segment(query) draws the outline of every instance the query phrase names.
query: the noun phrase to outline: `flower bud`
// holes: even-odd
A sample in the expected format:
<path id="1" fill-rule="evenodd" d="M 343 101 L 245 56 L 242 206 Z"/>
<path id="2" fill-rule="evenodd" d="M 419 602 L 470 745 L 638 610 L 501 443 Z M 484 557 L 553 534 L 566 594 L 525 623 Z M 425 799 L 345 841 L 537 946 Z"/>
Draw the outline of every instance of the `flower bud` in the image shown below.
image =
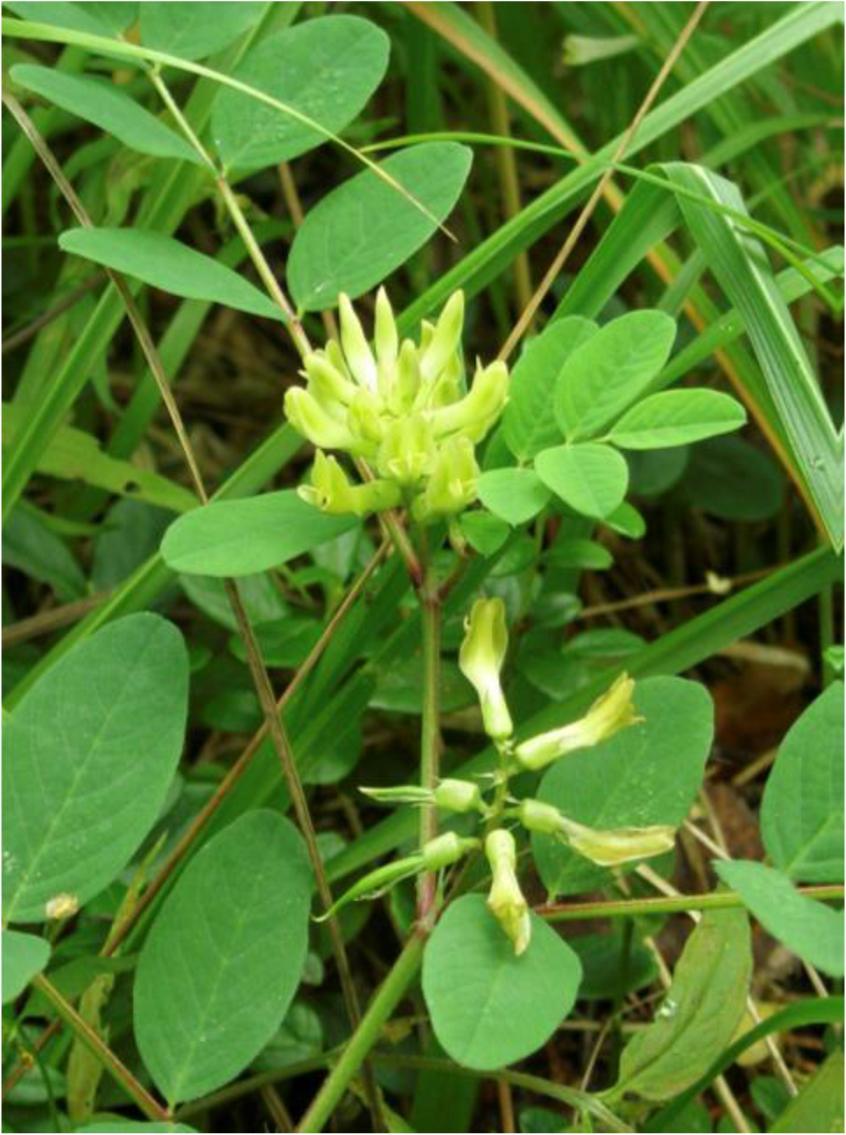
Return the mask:
<path id="1" fill-rule="evenodd" d="M 421 850 L 425 869 L 432 871 L 437 871 L 456 862 L 470 851 L 480 847 L 480 840 L 473 838 L 464 838 L 459 836 L 454 832 L 445 832 L 424 844 Z"/>
<path id="2" fill-rule="evenodd" d="M 443 309 L 421 358 L 421 371 L 424 381 L 431 382 L 439 376 L 447 362 L 460 346 L 464 317 L 464 293 L 460 290 L 452 295 Z"/>
<path id="3" fill-rule="evenodd" d="M 517 816 L 521 824 L 528 830 L 561 837 L 565 830 L 563 822 L 565 818 L 557 808 L 538 800 L 530 798 L 525 798 L 518 803 Z"/>
<path id="4" fill-rule="evenodd" d="M 508 635 L 505 622 L 505 606 L 500 598 L 477 599 L 465 624 L 465 635 L 459 652 L 459 668 L 476 690 L 480 703 L 485 732 L 496 741 L 506 740 L 513 732 L 513 724 L 500 682 L 500 673 L 508 645 Z"/>
<path id="5" fill-rule="evenodd" d="M 654 825 L 643 827 L 626 827 L 608 830 L 593 829 L 562 816 L 562 825 L 567 841 L 574 850 L 599 865 L 608 867 L 665 853 L 673 848 L 675 839 L 675 830 L 672 826 Z"/>
<path id="6" fill-rule="evenodd" d="M 374 341 L 376 357 L 380 370 L 393 368 L 397 357 L 399 341 L 397 328 L 392 308 L 384 287 L 380 287 L 377 294 L 375 309 Z"/>
<path id="7" fill-rule="evenodd" d="M 297 431 L 318 447 L 346 449 L 354 444 L 354 439 L 348 428 L 334 419 L 317 401 L 311 393 L 301 387 L 291 387 L 286 392 L 284 400 L 284 409 L 287 418 Z"/>
<path id="8" fill-rule="evenodd" d="M 311 484 L 300 486 L 298 490 L 301 499 L 325 512 L 333 514 L 353 514 L 359 516 L 395 507 L 400 503 L 401 495 L 399 488 L 389 481 L 376 480 L 353 486 L 336 459 L 318 450 L 316 454 L 311 474 Z"/>
<path id="9" fill-rule="evenodd" d="M 497 360 L 486 367 L 477 369 L 470 392 L 456 403 L 432 411 L 432 422 L 436 437 L 441 437 L 461 433 L 475 443 L 482 439 L 500 415 L 507 399 L 508 369 L 503 361 Z"/>
<path id="10" fill-rule="evenodd" d="M 479 470 L 476 462 L 473 445 L 467 437 L 454 437 L 443 443 L 437 453 L 433 463 L 430 477 L 423 494 L 414 501 L 413 514 L 418 521 L 427 522 L 437 517 L 450 515 L 463 511 L 476 497 Z"/>
<path id="11" fill-rule="evenodd" d="M 325 353 L 321 351 L 313 351 L 304 358 L 304 370 L 309 382 L 309 390 L 317 401 L 331 414 L 334 403 L 341 410 L 348 405 L 356 392 L 356 387 L 348 378 L 329 361 Z"/>
<path id="12" fill-rule="evenodd" d="M 485 852 L 492 870 L 493 878 L 487 902 L 488 906 L 513 944 L 516 956 L 522 954 L 528 946 L 531 938 L 531 923 L 528 906 L 520 888 L 516 875 L 516 846 L 512 834 L 504 829 L 497 829 L 488 835 L 485 842 Z"/>
<path id="13" fill-rule="evenodd" d="M 569 753 L 593 746 L 610 737 L 623 728 L 644 720 L 636 714 L 632 698 L 635 682 L 623 673 L 602 696 L 595 701 L 585 716 L 577 721 L 565 726 L 537 736 L 516 746 L 515 755 L 518 761 L 524 768 L 536 770 Z"/>
<path id="14" fill-rule="evenodd" d="M 404 486 L 412 486 L 418 483 L 431 466 L 435 455 L 434 443 L 428 423 L 418 415 L 396 419 L 387 427 L 378 453 L 376 465 L 380 474 Z"/>
<path id="15" fill-rule="evenodd" d="M 341 344 L 350 370 L 356 381 L 369 390 L 375 391 L 377 386 L 377 369 L 375 359 L 360 322 L 347 295 L 342 292 L 339 297 L 339 316 Z"/>
<path id="16" fill-rule="evenodd" d="M 395 369 L 393 383 L 387 397 L 389 407 L 395 414 L 399 415 L 409 412 L 413 407 L 421 386 L 418 351 L 415 345 L 410 339 L 405 339 L 401 345 Z"/>
<path id="17" fill-rule="evenodd" d="M 446 778 L 441 780 L 432 794 L 433 801 L 438 808 L 457 813 L 466 813 L 472 811 L 484 811 L 480 788 L 477 783 L 463 780 Z"/>
<path id="18" fill-rule="evenodd" d="M 347 379 L 352 382 L 352 375 L 347 364 L 341 345 L 336 339 L 328 339 L 324 348 L 324 352 L 329 363 Z"/>

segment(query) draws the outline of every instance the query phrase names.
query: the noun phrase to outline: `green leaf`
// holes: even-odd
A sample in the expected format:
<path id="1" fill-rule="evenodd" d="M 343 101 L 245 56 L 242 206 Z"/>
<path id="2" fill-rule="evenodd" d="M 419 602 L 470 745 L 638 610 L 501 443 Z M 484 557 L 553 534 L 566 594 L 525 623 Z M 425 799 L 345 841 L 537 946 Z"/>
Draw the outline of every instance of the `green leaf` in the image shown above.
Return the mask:
<path id="1" fill-rule="evenodd" d="M 784 480 L 778 467 L 768 455 L 738 437 L 718 437 L 693 447 L 679 489 L 680 495 L 686 503 L 723 519 L 741 521 L 753 521 L 769 519 L 779 511 L 784 497 Z M 743 484 L 744 491 L 740 494 L 736 487 Z"/>
<path id="2" fill-rule="evenodd" d="M 630 539 L 639 539 L 646 533 L 646 521 L 640 512 L 629 503 L 624 500 L 604 521 L 605 525 L 614 531 Z"/>
<path id="3" fill-rule="evenodd" d="M 607 548 L 593 540 L 575 537 L 570 539 L 557 539 L 547 555 L 548 561 L 558 567 L 591 570 L 605 570 L 613 564 L 613 557 Z"/>
<path id="4" fill-rule="evenodd" d="M 11 68 L 10 75 L 15 82 L 47 99 L 56 106 L 90 122 L 114 136 L 128 148 L 149 155 L 202 163 L 191 145 L 112 83 L 87 76 L 70 75 L 54 69 L 28 64 L 18 64 Z"/>
<path id="5" fill-rule="evenodd" d="M 288 285 L 299 310 L 322 311 L 335 305 L 340 291 L 355 298 L 381 282 L 423 245 L 436 229 L 436 222 L 369 168 L 347 181 L 324 197 L 307 215 L 294 240 L 288 260 Z M 439 221 L 443 221 L 454 206 L 468 176 L 473 153 L 466 147 L 452 142 L 432 143 L 409 147 L 381 162 L 379 168 L 392 177 Z"/>
<path id="6" fill-rule="evenodd" d="M 551 493 L 532 469 L 522 468 L 499 468 L 482 473 L 478 481 L 478 497 L 491 513 L 514 526 L 521 524 L 537 515 L 549 501 Z"/>
<path id="7" fill-rule="evenodd" d="M 76 559 L 62 538 L 48 525 L 46 515 L 23 501 L 16 506 L 2 530 L 2 562 L 18 569 L 34 579 L 47 584 L 61 601 L 69 602 L 81 598 L 87 591 L 86 580 Z"/>
<path id="8" fill-rule="evenodd" d="M 758 1025 L 741 1033 L 737 1040 L 732 1042 L 697 1081 L 650 1119 L 650 1127 L 656 1131 L 676 1132 L 680 1130 L 678 1117 L 687 1104 L 707 1088 L 712 1081 L 735 1062 L 739 1056 L 753 1045 L 770 1035 L 789 1032 L 808 1025 L 842 1023 L 844 1014 L 844 1001 L 842 996 L 833 995 L 819 998 L 806 997 L 791 1004 L 767 1017 Z"/>
<path id="9" fill-rule="evenodd" d="M 731 1041 L 744 1013 L 752 964 L 748 919 L 744 910 L 707 911 L 688 940 L 676 968 L 671 986 L 652 1024 L 629 1041 L 621 1056 L 619 1081 L 611 1091 L 616 1098 L 630 1091 L 647 1100 L 667 1100 L 696 1081 Z"/>
<path id="10" fill-rule="evenodd" d="M 636 683 L 634 697 L 636 710 L 645 721 L 623 729 L 602 743 L 556 761 L 542 779 L 538 792 L 539 799 L 554 805 L 579 822 L 600 829 L 658 824 L 677 825 L 683 821 L 701 783 L 713 736 L 713 708 L 709 694 L 703 685 L 675 677 L 652 677 Z M 544 884 L 553 895 L 583 892 L 608 879 L 608 874 L 548 836 L 535 834 L 531 840 L 536 863 Z"/>
<path id="11" fill-rule="evenodd" d="M 3 1004 L 13 1001 L 22 993 L 33 977 L 43 971 L 48 962 L 51 950 L 50 945 L 46 940 L 40 937 L 11 930 L 3 929 L 2 934 L 2 1000 Z"/>
<path id="12" fill-rule="evenodd" d="M 191 574 L 230 577 L 253 574 L 284 563 L 349 530 L 359 523 L 356 517 L 327 515 L 301 500 L 295 490 L 284 490 L 241 500 L 215 502 L 180 517 L 169 527 L 162 542 L 161 551 L 167 565 L 175 571 Z"/>
<path id="13" fill-rule="evenodd" d="M 513 368 L 509 388 L 509 399 L 503 415 L 503 431 L 508 448 L 519 460 L 528 460 L 544 449 L 554 445 L 560 440 L 561 434 L 550 411 L 553 404 L 556 380 L 571 353 L 599 330 L 596 324 L 579 316 L 570 316 L 558 320 L 547 326 L 541 334 L 531 339 Z"/>
<path id="14" fill-rule="evenodd" d="M 746 423 L 746 413 L 742 405 L 729 395 L 705 389 L 660 392 L 649 396 L 626 412 L 609 433 L 609 441 L 622 448 L 639 450 L 667 448 L 686 444 L 738 429 Z"/>
<path id="15" fill-rule="evenodd" d="M 777 287 L 767 255 L 757 238 L 741 228 L 735 219 L 680 194 L 679 205 L 688 227 L 716 278 L 742 318 L 783 429 L 794 452 L 798 468 L 836 550 L 843 544 L 842 438 L 836 432 L 809 359 L 787 307 Z M 704 195 L 713 201 L 745 213 L 745 202 L 734 184 L 704 168 L 684 163 L 671 163 L 662 167 L 674 184 Z"/>
<path id="16" fill-rule="evenodd" d="M 628 483 L 628 469 L 624 458 L 610 446 L 594 443 L 566 445 L 544 450 L 535 458 L 535 468 L 542 481 L 559 497 L 574 510 L 592 518 L 602 519 L 614 513 L 623 500 Z"/>
<path id="17" fill-rule="evenodd" d="M 632 992 L 655 981 L 658 975 L 657 965 L 653 953 L 634 936 L 629 941 L 623 926 L 616 925 L 609 932 L 582 934 L 573 937 L 572 946 L 581 959 L 584 975 L 579 992 L 579 999 L 596 1000 L 614 1000 L 623 998 Z"/>
<path id="18" fill-rule="evenodd" d="M 134 1028 L 139 1051 L 153 1079 L 170 1104 L 195 1098 L 234 1078 L 264 1048 L 278 1030 L 298 986 L 306 957 L 312 880 L 306 849 L 294 826 L 277 812 L 249 811 L 206 843 L 191 861 L 163 905 L 147 937 L 139 959 L 134 996 Z"/>
<path id="19" fill-rule="evenodd" d="M 101 891 L 123 869 L 157 818 L 176 770 L 183 743 L 188 693 L 188 660 L 182 637 L 174 625 L 154 614 L 140 613 L 112 623 L 64 656 L 34 684 L 7 718 L 3 740 L 9 754 L 3 763 L 3 796 L 5 839 L 3 871 L 5 914 L 10 921 L 42 921 L 45 917 L 45 903 L 58 894 L 73 894 L 81 905 Z"/>
<path id="20" fill-rule="evenodd" d="M 842 682 L 834 682 L 807 708 L 787 733 L 767 782 L 761 805 L 761 828 L 765 847 L 774 864 L 794 881 L 808 883 L 839 882 L 843 880 L 844 841 L 843 836 L 844 808 L 843 749 L 844 715 Z"/>
<path id="21" fill-rule="evenodd" d="M 146 469 L 127 460 L 119 460 L 102 451 L 99 441 L 89 433 L 72 426 L 60 426 L 39 457 L 37 467 L 39 472 L 64 480 L 77 480 L 132 499 L 140 500 L 177 512 L 183 512 L 198 506 L 197 496 L 189 490 L 150 469 Z M 13 450 L 26 422 L 27 407 L 12 404 L 3 404 L 3 444 Z"/>
<path id="22" fill-rule="evenodd" d="M 126 2 L 105 2 L 101 0 L 94 4 L 87 2 L 73 3 L 38 0 L 38 2 L 11 2 L 4 6 L 23 19 L 55 25 L 88 34 L 112 36 L 123 31 L 137 18 L 138 3 Z"/>
<path id="23" fill-rule="evenodd" d="M 573 950 L 542 920 L 532 913 L 532 937 L 528 949 L 519 957 L 481 895 L 465 895 L 447 907 L 425 949 L 422 973 L 423 991 L 437 1039 L 449 1056 L 459 1064 L 481 1070 L 494 1070 L 521 1059 L 542 1046 L 573 1007 L 581 977 L 581 965 Z"/>
<path id="24" fill-rule="evenodd" d="M 570 441 L 596 436 L 639 396 L 667 362 L 675 338 L 676 328 L 674 320 L 661 311 L 642 310 L 626 314 L 605 325 L 572 352 L 558 377 L 555 392 L 555 416 L 561 430 Z"/>
<path id="25" fill-rule="evenodd" d="M 63 250 L 139 279 L 149 285 L 183 297 L 213 302 L 275 320 L 282 319 L 281 313 L 274 303 L 255 287 L 232 270 L 215 260 L 164 234 L 150 230 L 122 228 L 80 228 L 64 231 L 59 238 L 59 245 Z"/>
<path id="26" fill-rule="evenodd" d="M 739 893 L 745 905 L 766 930 L 801 958 L 834 977 L 842 977 L 844 972 L 844 944 L 843 913 L 798 892 L 784 874 L 759 862 L 739 861 L 714 861 L 713 866 L 719 877 L 730 887 Z"/>
<path id="27" fill-rule="evenodd" d="M 372 23 L 353 15 L 321 16 L 268 36 L 252 49 L 233 77 L 287 104 L 333 133 L 338 133 L 358 115 L 385 74 L 389 52 L 388 36 Z M 291 159 L 326 141 L 326 135 L 301 122 L 236 90 L 223 87 L 215 101 L 212 116 L 212 137 L 226 169 L 255 169 Z"/>
<path id="28" fill-rule="evenodd" d="M 810 1133 L 814 1132 L 838 1134 L 844 1130 L 844 1057 L 842 1049 L 836 1049 L 769 1128 L 773 1134 L 794 1132 Z"/>
<path id="29" fill-rule="evenodd" d="M 502 547 L 510 533 L 510 528 L 504 521 L 483 510 L 466 511 L 460 518 L 459 523 L 462 533 L 472 547 L 483 556 L 491 556 Z"/>
<path id="30" fill-rule="evenodd" d="M 146 2 L 140 5 L 141 41 L 145 46 L 155 48 L 189 61 L 195 61 L 222 50 L 259 21 L 266 12 L 266 4 L 247 0 L 222 7 L 216 3 L 167 1 L 165 2 Z"/>

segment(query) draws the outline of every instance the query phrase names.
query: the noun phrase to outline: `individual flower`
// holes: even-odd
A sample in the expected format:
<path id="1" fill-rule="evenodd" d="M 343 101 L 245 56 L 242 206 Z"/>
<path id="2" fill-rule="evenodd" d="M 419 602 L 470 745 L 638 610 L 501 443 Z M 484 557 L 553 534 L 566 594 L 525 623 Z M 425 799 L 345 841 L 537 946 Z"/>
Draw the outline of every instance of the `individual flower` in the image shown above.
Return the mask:
<path id="1" fill-rule="evenodd" d="M 485 853 L 491 868 L 493 877 L 487 904 L 513 945 L 515 954 L 519 956 L 527 949 L 531 938 L 531 919 L 527 903 L 519 885 L 516 874 L 516 846 L 512 834 L 504 829 L 497 829 L 489 833 L 485 841 Z"/>
<path id="2" fill-rule="evenodd" d="M 398 883 L 426 871 L 438 871 L 455 863 L 470 851 L 480 847 L 479 839 L 460 837 L 456 832 L 446 832 L 428 841 L 414 854 L 392 861 L 369 872 L 356 882 L 321 915 L 314 920 L 321 923 L 331 917 L 352 901 L 376 898 L 386 893 Z"/>
<path id="3" fill-rule="evenodd" d="M 620 730 L 643 720 L 636 712 L 632 698 L 634 687 L 634 680 L 623 673 L 606 692 L 593 703 L 586 715 L 577 721 L 522 742 L 515 747 L 515 757 L 522 767 L 535 771 L 572 752 L 593 746 L 609 738 Z"/>
<path id="4" fill-rule="evenodd" d="M 335 458 L 317 450 L 311 473 L 311 483 L 300 487 L 299 494 L 303 499 L 326 512 L 336 514 L 352 514 L 362 516 L 370 512 L 397 506 L 400 502 L 401 494 L 397 485 L 387 480 L 375 480 L 353 486 Z"/>
<path id="5" fill-rule="evenodd" d="M 517 809 L 517 817 L 528 830 L 554 836 L 570 845 L 575 851 L 599 865 L 608 867 L 665 853 L 674 847 L 675 829 L 668 825 L 630 826 L 613 829 L 594 829 L 570 819 L 554 806 L 532 799 L 523 799 Z"/>
<path id="6" fill-rule="evenodd" d="M 495 741 L 502 742 L 513 734 L 513 726 L 507 703 L 500 684 L 500 673 L 508 647 L 508 636 L 505 620 L 505 606 L 500 598 L 480 598 L 474 603 L 466 627 L 465 634 L 459 653 L 459 665 L 462 672 L 475 688 L 479 699 L 485 731 Z"/>
<path id="7" fill-rule="evenodd" d="M 381 787 L 361 787 L 360 792 L 381 803 L 397 804 L 402 803 L 421 805 L 432 803 L 437 808 L 456 813 L 466 813 L 474 811 L 485 812 L 485 808 L 479 783 L 457 779 L 445 778 L 440 780 L 437 786 L 433 789 L 415 785 L 405 785 Z"/>

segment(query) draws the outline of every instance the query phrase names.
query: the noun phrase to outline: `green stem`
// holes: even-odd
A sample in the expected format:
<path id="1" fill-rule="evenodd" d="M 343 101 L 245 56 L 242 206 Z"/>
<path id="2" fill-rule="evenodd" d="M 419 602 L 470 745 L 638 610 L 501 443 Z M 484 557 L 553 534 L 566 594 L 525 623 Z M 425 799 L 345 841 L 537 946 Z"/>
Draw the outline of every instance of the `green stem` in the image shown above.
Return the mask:
<path id="1" fill-rule="evenodd" d="M 440 750 L 440 667 L 442 607 L 433 571 L 429 567 L 423 587 L 419 591 L 421 614 L 421 647 L 423 658 L 423 694 L 421 728 L 420 783 L 424 789 L 434 790 L 438 783 Z M 418 920 L 428 929 L 434 914 L 436 891 L 436 875 L 428 871 L 420 877 L 418 889 Z M 422 806 L 420 812 L 420 846 L 437 836 L 437 809 L 430 801 Z"/>
<path id="2" fill-rule="evenodd" d="M 414 978 L 421 962 L 424 943 L 423 934 L 415 933 L 409 940 L 383 983 L 372 1000 L 354 1033 L 345 1047 L 339 1060 L 326 1079 L 297 1128 L 297 1132 L 320 1132 L 381 1034 L 382 1029 Z"/>
<path id="3" fill-rule="evenodd" d="M 170 1123 L 170 1114 L 143 1086 L 71 1005 L 64 998 L 48 979 L 42 975 L 37 975 L 31 983 L 51 1004 L 61 1019 L 70 1026 L 81 1042 L 102 1064 L 111 1075 L 126 1091 L 146 1116 L 155 1122 Z"/>
<path id="4" fill-rule="evenodd" d="M 745 905 L 737 892 L 727 891 L 667 898 L 663 897 L 613 901 L 583 902 L 550 905 L 538 908 L 534 911 L 549 922 L 575 921 L 603 917 L 630 917 L 642 915 L 684 913 L 694 910 L 705 910 L 735 908 Z M 796 888 L 802 895 L 821 901 L 841 901 L 844 896 L 844 885 L 816 885 Z"/>

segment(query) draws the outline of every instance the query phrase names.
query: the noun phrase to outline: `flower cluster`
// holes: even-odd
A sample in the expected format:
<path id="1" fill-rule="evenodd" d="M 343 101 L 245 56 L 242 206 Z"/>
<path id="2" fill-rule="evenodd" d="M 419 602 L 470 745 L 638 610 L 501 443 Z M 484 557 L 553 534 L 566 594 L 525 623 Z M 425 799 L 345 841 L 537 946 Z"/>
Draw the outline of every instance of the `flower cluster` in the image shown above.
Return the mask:
<path id="1" fill-rule="evenodd" d="M 514 835 L 504 824 L 512 820 L 527 830 L 554 837 L 598 865 L 610 867 L 664 853 L 672 848 L 676 830 L 667 824 L 596 830 L 570 817 L 551 804 L 531 798 L 518 800 L 508 794 L 509 776 L 523 772 L 535 772 L 572 753 L 592 747 L 639 721 L 633 701 L 634 681 L 622 674 L 579 720 L 517 743 L 513 737 L 514 729 L 500 679 L 508 645 L 504 605 L 500 599 L 478 599 L 472 608 L 459 654 L 459 666 L 478 693 L 484 727 L 501 755 L 500 769 L 492 781 L 493 799 L 487 802 L 479 783 L 445 777 L 433 788 L 411 785 L 361 789 L 371 798 L 384 803 L 426 805 L 455 814 L 476 814 L 487 825 L 484 841 L 446 832 L 409 856 L 368 873 L 338 901 L 337 907 L 355 898 L 368 897 L 423 871 L 446 868 L 482 846 L 492 873 L 487 905 L 519 955 L 529 948 L 533 921 L 516 873 L 517 851 Z"/>
<path id="2" fill-rule="evenodd" d="M 485 730 L 495 742 L 502 757 L 500 784 L 505 785 L 511 772 L 537 771 L 568 754 L 597 745 L 622 729 L 639 722 L 633 702 L 634 681 L 623 673 L 579 720 L 515 744 L 510 714 L 499 679 L 507 648 L 504 603 L 499 599 L 478 599 L 472 608 L 459 656 L 460 668 L 478 693 Z M 525 829 L 551 835 L 595 863 L 608 867 L 663 853 L 674 845 L 674 828 L 662 825 L 604 830 L 593 829 L 570 818 L 553 806 L 528 797 L 500 814 L 516 819 Z M 514 945 L 515 953 L 521 954 L 529 945 L 531 930 L 528 907 L 515 874 L 515 847 L 513 835 L 504 828 L 495 828 L 486 837 L 485 850 L 494 875 L 487 904 Z"/>
<path id="3" fill-rule="evenodd" d="M 408 507 L 417 523 L 425 523 L 461 512 L 475 499 L 478 474 L 474 448 L 497 422 L 506 401 L 508 370 L 499 360 L 485 367 L 478 362 L 470 391 L 465 390 L 465 369 L 461 347 L 464 312 L 463 292 L 456 292 L 447 303 L 435 325 L 423 321 L 420 344 L 400 338 L 391 305 L 383 288 L 376 298 L 374 335 L 372 347 L 347 295 L 339 298 L 340 341 L 329 340 L 325 348 L 310 352 L 303 361 L 307 386 L 290 388 L 285 395 L 285 412 L 292 425 L 318 448 L 309 484 L 299 489 L 303 498 L 326 512 L 362 515 L 400 506 Z M 341 450 L 357 461 L 365 480 L 354 484 L 335 457 L 324 450 Z"/>

